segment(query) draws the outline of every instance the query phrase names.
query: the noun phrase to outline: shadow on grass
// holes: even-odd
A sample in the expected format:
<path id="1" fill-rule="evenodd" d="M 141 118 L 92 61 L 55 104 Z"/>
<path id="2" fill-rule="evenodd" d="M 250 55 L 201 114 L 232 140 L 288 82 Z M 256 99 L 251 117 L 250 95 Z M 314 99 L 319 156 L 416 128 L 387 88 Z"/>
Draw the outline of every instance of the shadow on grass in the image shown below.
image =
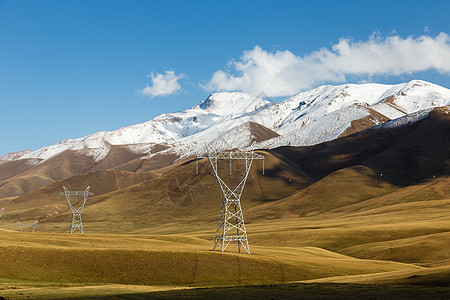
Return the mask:
<path id="1" fill-rule="evenodd" d="M 450 295 L 450 287 L 399 286 L 381 285 L 343 284 L 312 284 L 290 283 L 288 284 L 283 284 L 252 286 L 226 287 L 216 288 L 204 288 L 145 293 L 115 295 L 110 295 L 106 297 L 83 297 L 83 299 L 449 299 Z"/>

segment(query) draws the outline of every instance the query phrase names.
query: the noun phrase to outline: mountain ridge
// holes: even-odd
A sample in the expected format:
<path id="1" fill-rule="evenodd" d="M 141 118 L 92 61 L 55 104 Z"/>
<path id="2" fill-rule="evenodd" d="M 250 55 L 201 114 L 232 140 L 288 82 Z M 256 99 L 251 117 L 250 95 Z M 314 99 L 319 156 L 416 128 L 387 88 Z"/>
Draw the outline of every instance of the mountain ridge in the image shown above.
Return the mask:
<path id="1" fill-rule="evenodd" d="M 205 143 L 209 143 L 218 148 L 229 148 L 228 145 L 239 145 L 240 148 L 253 147 L 268 149 L 285 145 L 299 146 L 312 145 L 331 140 L 343 135 L 354 133 L 421 110 L 450 105 L 450 90 L 431 83 L 419 80 L 413 80 L 406 83 L 391 85 L 372 83 L 363 84 L 325 85 L 299 93 L 279 103 L 275 103 L 240 92 L 226 93 L 214 93 L 198 104 L 184 111 L 160 115 L 149 121 L 121 128 L 117 130 L 96 132 L 85 137 L 64 140 L 52 145 L 30 152 L 14 153 L 3 156 L 0 161 L 35 158 L 37 163 L 44 161 L 67 150 L 77 151 L 80 155 L 91 156 L 96 163 L 106 158 L 113 145 L 127 147 L 130 152 L 150 158 L 157 153 L 173 155 L 180 158 L 198 154 L 202 151 Z M 263 140 L 251 140 L 253 126 L 242 126 L 250 122 L 266 128 L 274 133 Z M 242 136 L 233 133 L 238 131 Z M 241 136 L 249 137 L 242 140 Z"/>

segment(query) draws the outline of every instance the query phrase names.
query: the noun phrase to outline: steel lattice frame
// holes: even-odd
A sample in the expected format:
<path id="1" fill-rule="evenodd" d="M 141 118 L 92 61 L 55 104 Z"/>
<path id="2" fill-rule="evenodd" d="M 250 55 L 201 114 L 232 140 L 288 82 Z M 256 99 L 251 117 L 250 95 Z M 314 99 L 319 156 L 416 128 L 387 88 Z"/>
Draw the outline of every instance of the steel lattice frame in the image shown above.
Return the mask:
<path id="1" fill-rule="evenodd" d="M 0 218 L 1 220 L 4 210 L 4 209 L 3 207 L 1 211 L 0 209 Z"/>
<path id="2" fill-rule="evenodd" d="M 34 223 L 30 224 L 20 223 L 21 222 L 17 221 L 18 224 L 17 225 L 21 233 L 22 231 L 23 233 L 23 227 L 29 228 L 27 227 L 32 227 L 32 232 L 36 232 L 34 231 L 38 228 L 42 228 L 41 227 L 38 223 L 40 221 L 36 220 Z"/>
<path id="3" fill-rule="evenodd" d="M 264 161 L 264 156 L 258 154 L 251 151 L 242 151 L 220 152 L 213 151 L 211 147 L 208 147 L 208 154 L 197 156 L 197 165 L 196 170 L 198 174 L 198 159 L 207 158 L 211 165 L 214 177 L 218 186 L 221 196 L 222 201 L 221 206 L 221 210 L 216 232 L 213 250 L 220 247 L 222 253 L 230 243 L 235 242 L 237 246 L 238 252 L 241 252 L 241 245 L 249 255 L 250 252 L 245 225 L 240 200 L 253 160 L 258 159 Z M 230 159 L 230 174 L 231 172 L 231 160 L 245 160 L 245 172 L 243 177 L 239 183 L 232 189 L 219 177 L 217 166 L 217 159 Z"/>
<path id="4" fill-rule="evenodd" d="M 86 190 L 82 191 L 70 191 L 64 186 L 63 185 L 64 191 L 65 192 L 62 192 L 58 195 L 64 195 L 73 214 L 71 228 L 69 233 L 73 233 L 75 229 L 79 229 L 81 233 L 84 233 L 82 224 L 81 215 L 82 211 L 89 196 L 95 195 L 91 192 L 89 192 L 90 186 L 87 187 Z M 70 200 L 71 196 L 76 196 L 74 197 L 82 196 L 82 203 L 80 207 L 76 208 L 74 206 L 71 202 Z"/>

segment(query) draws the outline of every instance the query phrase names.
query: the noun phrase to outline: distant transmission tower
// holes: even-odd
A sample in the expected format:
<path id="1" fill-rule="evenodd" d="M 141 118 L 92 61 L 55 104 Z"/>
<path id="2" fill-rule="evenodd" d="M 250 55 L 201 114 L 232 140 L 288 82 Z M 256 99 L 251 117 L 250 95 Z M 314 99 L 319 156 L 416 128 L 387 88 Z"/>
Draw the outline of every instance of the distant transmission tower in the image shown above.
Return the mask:
<path id="1" fill-rule="evenodd" d="M 207 146 L 207 153 L 202 155 L 197 155 L 196 167 L 196 171 L 198 175 L 198 159 L 207 158 L 211 165 L 214 177 L 218 186 L 221 196 L 222 201 L 221 206 L 221 210 L 216 232 L 213 250 L 220 247 L 222 253 L 231 242 L 235 242 L 239 253 L 241 250 L 241 244 L 249 255 L 250 253 L 248 242 L 240 200 L 250 169 L 254 159 L 264 160 L 264 156 L 257 154 L 252 151 L 238 151 L 220 152 L 213 150 L 211 146 Z M 231 173 L 231 160 L 245 160 L 245 170 L 243 178 L 234 188 L 230 188 L 220 177 L 218 173 L 217 164 L 217 160 L 230 160 L 230 175 Z"/>
<path id="2" fill-rule="evenodd" d="M 93 196 L 93 193 L 89 192 L 90 186 L 89 186 L 83 191 L 70 191 L 63 185 L 64 191 L 58 195 L 64 195 L 73 214 L 72 222 L 71 227 L 70 233 L 73 233 L 74 230 L 78 228 L 82 234 L 84 233 L 82 224 L 81 215 L 82 211 L 89 196 Z M 73 205 L 77 205 L 82 200 L 82 204 L 77 208 Z M 75 197 L 70 198 L 74 195 Z M 80 200 L 77 198 L 80 197 Z"/>
<path id="3" fill-rule="evenodd" d="M 2 217 L 4 210 L 4 209 L 3 207 L 0 211 L 0 219 L 4 218 Z"/>
<path id="4" fill-rule="evenodd" d="M 40 228 L 42 227 L 38 224 L 39 220 L 36 220 L 34 223 L 30 224 L 22 223 L 18 221 L 16 222 L 18 223 L 17 225 L 21 233 L 22 231 L 23 233 L 23 228 L 33 227 L 32 228 L 32 232 L 36 232 L 34 231 L 38 228 Z"/>

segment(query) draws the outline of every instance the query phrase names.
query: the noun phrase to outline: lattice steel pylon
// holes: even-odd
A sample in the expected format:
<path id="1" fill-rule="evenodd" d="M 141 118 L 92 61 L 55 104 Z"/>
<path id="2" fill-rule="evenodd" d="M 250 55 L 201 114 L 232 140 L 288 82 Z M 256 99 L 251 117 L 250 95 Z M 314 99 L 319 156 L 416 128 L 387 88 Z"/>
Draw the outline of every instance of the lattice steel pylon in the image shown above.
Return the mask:
<path id="1" fill-rule="evenodd" d="M 22 223 L 18 221 L 16 222 L 18 223 L 17 225 L 19 229 L 20 232 L 24 232 L 23 231 L 24 226 L 25 228 L 32 227 L 32 232 L 35 232 L 37 228 L 41 228 L 42 227 L 38 224 L 39 220 L 36 220 L 34 223 L 30 224 Z"/>
<path id="2" fill-rule="evenodd" d="M 264 156 L 258 154 L 253 151 L 233 151 L 223 152 L 214 151 L 211 146 L 207 146 L 207 153 L 202 155 L 197 155 L 196 168 L 198 174 L 198 159 L 204 158 L 208 159 L 212 168 L 214 177 L 218 186 L 221 196 L 222 201 L 221 206 L 221 210 L 216 232 L 213 250 L 219 247 L 222 253 L 231 242 L 235 242 L 239 253 L 241 250 L 241 245 L 249 255 L 250 253 L 249 245 L 240 200 L 253 160 L 258 159 L 264 161 Z M 231 172 L 231 160 L 245 160 L 245 169 L 243 178 L 235 187 L 231 188 L 219 177 L 217 166 L 217 161 L 221 159 L 225 160 L 230 159 L 230 174 Z M 263 175 L 264 173 L 264 164 L 263 166 Z"/>
<path id="3" fill-rule="evenodd" d="M 62 192 L 58 195 L 64 195 L 73 214 L 71 228 L 70 233 L 73 233 L 75 229 L 79 229 L 81 233 L 84 233 L 82 224 L 81 215 L 82 211 L 89 196 L 95 195 L 91 192 L 89 192 L 90 186 L 87 187 L 86 190 L 82 191 L 70 191 L 64 186 L 63 185 L 64 191 L 65 192 Z M 75 206 L 78 202 L 78 196 L 82 197 L 82 204 L 77 208 L 75 208 L 73 204 L 71 202 L 71 196 L 75 196 L 76 198 L 77 203 L 75 203 Z"/>
<path id="4" fill-rule="evenodd" d="M 4 209 L 3 207 L 0 211 L 0 218 L 1 220 L 3 215 Z"/>

